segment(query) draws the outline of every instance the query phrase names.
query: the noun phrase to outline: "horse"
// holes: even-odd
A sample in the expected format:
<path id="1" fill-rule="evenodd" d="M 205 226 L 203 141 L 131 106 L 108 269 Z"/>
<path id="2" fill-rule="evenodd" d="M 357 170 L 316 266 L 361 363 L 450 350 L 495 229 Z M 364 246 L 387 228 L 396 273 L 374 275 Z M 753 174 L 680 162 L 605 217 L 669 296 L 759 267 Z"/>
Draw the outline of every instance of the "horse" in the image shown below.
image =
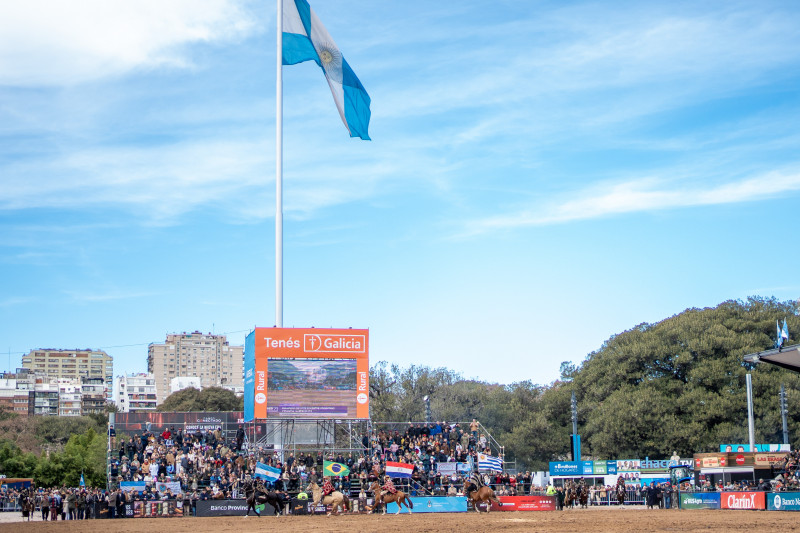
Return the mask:
<path id="1" fill-rule="evenodd" d="M 329 517 L 333 511 L 338 515 L 341 511 L 341 510 L 350 511 L 351 507 L 349 497 L 345 494 L 339 491 L 335 491 L 328 495 L 323 497 L 322 494 L 322 490 L 316 483 L 311 482 L 306 489 L 305 492 L 311 491 L 313 495 L 313 504 L 317 506 L 320 502 L 325 505 L 331 505 L 332 507 L 331 512 L 327 513 Z"/>
<path id="2" fill-rule="evenodd" d="M 581 485 L 578 489 L 578 500 L 581 508 L 588 508 L 589 492 L 589 488 L 585 485 Z"/>
<path id="3" fill-rule="evenodd" d="M 413 504 L 408 496 L 403 491 L 398 490 L 394 493 L 390 493 L 383 495 L 381 493 L 382 491 L 380 485 L 376 480 L 370 486 L 368 490 L 374 493 L 375 497 L 375 502 L 370 513 L 383 504 L 383 514 L 386 514 L 386 505 L 393 502 L 397 504 L 398 508 L 397 512 L 394 514 L 399 514 L 404 504 L 410 514 L 413 508 Z"/>
<path id="4" fill-rule="evenodd" d="M 618 483 L 616 487 L 616 495 L 619 506 L 623 506 L 625 501 L 626 494 L 624 482 L 623 484 Z"/>
<path id="5" fill-rule="evenodd" d="M 570 482 L 566 485 L 565 490 L 564 507 L 573 508 L 576 504 L 578 500 L 578 488 L 572 483 Z"/>
<path id="6" fill-rule="evenodd" d="M 275 493 L 267 492 L 264 488 L 262 483 L 256 484 L 251 480 L 247 480 L 243 485 L 246 497 L 246 501 L 248 506 L 246 516 L 248 518 L 251 508 L 256 515 L 260 517 L 260 513 L 256 510 L 256 506 L 262 504 L 269 504 L 274 507 L 275 512 L 274 516 L 278 516 L 281 512 L 282 503 L 280 498 Z"/>
<path id="7" fill-rule="evenodd" d="M 23 521 L 27 518 L 30 522 L 34 513 L 34 508 L 35 504 L 33 496 L 27 492 L 23 492 L 20 496 L 19 501 L 21 508 L 22 515 Z"/>
<path id="8" fill-rule="evenodd" d="M 467 481 L 464 485 L 464 494 L 473 501 L 473 506 L 476 512 L 480 512 L 478 508 L 479 503 L 487 503 L 486 512 L 490 512 L 492 502 L 496 503 L 499 507 L 503 505 L 495 495 L 493 489 L 488 486 L 482 486 L 475 490 L 469 491 L 469 482 Z"/>

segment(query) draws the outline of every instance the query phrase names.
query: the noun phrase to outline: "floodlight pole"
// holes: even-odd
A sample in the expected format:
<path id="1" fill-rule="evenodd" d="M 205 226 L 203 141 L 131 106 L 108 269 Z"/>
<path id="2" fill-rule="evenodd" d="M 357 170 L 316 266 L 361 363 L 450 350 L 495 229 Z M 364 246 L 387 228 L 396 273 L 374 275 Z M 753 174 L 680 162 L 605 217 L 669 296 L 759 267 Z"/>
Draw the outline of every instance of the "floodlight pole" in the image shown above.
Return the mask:
<path id="1" fill-rule="evenodd" d="M 752 384 L 751 374 L 747 373 L 746 376 L 747 401 L 748 409 L 748 419 L 749 441 L 751 452 L 755 450 L 754 418 L 753 411 Z"/>
<path id="2" fill-rule="evenodd" d="M 282 40 L 283 0 L 277 0 L 277 42 L 276 65 L 276 207 L 275 230 L 275 283 L 275 325 L 283 328 L 283 224 L 282 201 L 282 99 L 283 95 L 282 78 Z"/>
<path id="3" fill-rule="evenodd" d="M 780 397 L 780 403 L 782 420 L 783 440 L 783 444 L 789 444 L 789 438 L 787 418 L 787 402 L 785 388 L 784 384 L 781 384 Z"/>

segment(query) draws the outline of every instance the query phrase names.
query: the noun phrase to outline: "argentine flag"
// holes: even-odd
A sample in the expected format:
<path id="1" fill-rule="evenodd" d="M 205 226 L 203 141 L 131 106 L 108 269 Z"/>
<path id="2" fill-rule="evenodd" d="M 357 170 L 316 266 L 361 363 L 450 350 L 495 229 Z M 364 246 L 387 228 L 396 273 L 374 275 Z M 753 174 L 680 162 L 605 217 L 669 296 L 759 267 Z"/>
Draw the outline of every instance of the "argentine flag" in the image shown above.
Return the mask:
<path id="1" fill-rule="evenodd" d="M 257 462 L 255 470 L 253 477 L 265 480 L 266 481 L 273 482 L 280 478 L 281 470 L 259 462 Z"/>
<path id="2" fill-rule="evenodd" d="M 282 65 L 292 65 L 311 60 L 315 61 L 322 69 L 326 77 L 339 113 L 351 136 L 369 140 L 368 127 L 371 114 L 370 109 L 370 97 L 342 55 L 339 49 L 306 0 L 278 0 L 283 2 L 282 41 Z"/>
<path id="3" fill-rule="evenodd" d="M 787 324 L 786 319 L 784 319 L 782 329 L 780 335 L 782 340 L 788 340 L 789 338 L 788 328 Z"/>

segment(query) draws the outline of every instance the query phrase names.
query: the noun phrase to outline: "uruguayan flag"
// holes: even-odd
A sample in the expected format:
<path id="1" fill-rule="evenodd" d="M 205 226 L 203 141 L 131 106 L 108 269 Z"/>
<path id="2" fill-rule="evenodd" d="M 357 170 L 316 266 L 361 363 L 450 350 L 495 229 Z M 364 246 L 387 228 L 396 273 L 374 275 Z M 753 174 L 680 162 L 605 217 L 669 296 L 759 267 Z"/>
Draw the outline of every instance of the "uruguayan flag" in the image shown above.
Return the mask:
<path id="1" fill-rule="evenodd" d="M 370 116 L 370 98 L 359 80 L 343 57 L 339 49 L 306 0 L 283 0 L 282 65 L 291 65 L 310 60 L 315 61 L 323 70 L 331 90 L 340 115 L 351 136 L 369 140 L 368 127 Z"/>
<path id="2" fill-rule="evenodd" d="M 478 466 L 479 470 L 483 470 L 502 471 L 503 470 L 502 465 L 503 462 L 501 458 L 497 457 L 490 456 L 485 454 L 479 453 L 478 456 Z"/>
<path id="3" fill-rule="evenodd" d="M 253 477 L 262 479 L 266 481 L 274 482 L 279 478 L 281 474 L 281 470 L 259 462 L 257 462 L 256 468 Z"/>

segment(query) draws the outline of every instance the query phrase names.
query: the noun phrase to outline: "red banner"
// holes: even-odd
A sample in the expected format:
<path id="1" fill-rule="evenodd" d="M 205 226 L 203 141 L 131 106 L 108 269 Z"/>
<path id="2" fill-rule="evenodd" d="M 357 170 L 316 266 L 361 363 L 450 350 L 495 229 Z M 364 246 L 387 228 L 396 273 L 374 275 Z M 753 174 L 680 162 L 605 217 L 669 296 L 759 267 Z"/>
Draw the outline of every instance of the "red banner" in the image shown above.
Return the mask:
<path id="1" fill-rule="evenodd" d="M 499 507 L 496 503 L 492 503 L 491 510 L 494 511 L 552 511 L 556 510 L 556 496 L 499 496 L 498 498 L 503 505 Z"/>
<path id="2" fill-rule="evenodd" d="M 721 492 L 721 508 L 726 509 L 753 509 L 764 510 L 766 506 L 765 492 Z"/>

